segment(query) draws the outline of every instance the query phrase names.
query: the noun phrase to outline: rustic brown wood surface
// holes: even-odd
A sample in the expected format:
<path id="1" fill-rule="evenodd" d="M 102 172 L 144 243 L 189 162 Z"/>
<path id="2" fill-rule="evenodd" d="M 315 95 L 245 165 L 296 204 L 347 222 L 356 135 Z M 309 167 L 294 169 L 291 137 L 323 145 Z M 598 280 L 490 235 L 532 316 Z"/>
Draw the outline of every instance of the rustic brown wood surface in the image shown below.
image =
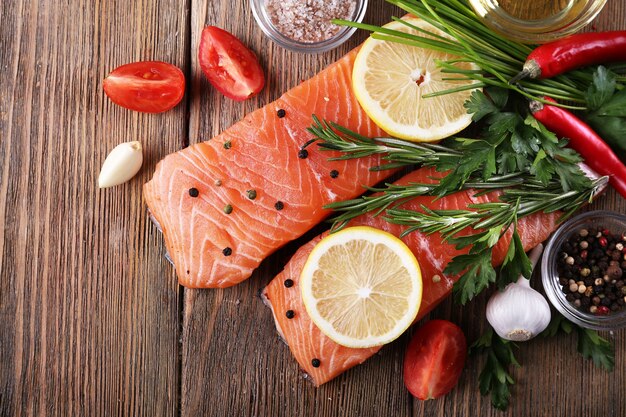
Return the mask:
<path id="1" fill-rule="evenodd" d="M 363 364 L 318 389 L 303 379 L 286 346 L 279 341 L 268 309 L 259 300 L 256 293 L 278 272 L 297 247 L 319 232 L 319 228 L 272 255 L 244 284 L 225 290 L 183 290 L 178 286 L 173 269 L 164 258 L 165 249 L 162 237 L 147 219 L 140 188 L 150 177 L 159 158 L 182 147 L 209 138 L 323 68 L 363 40 L 366 34 L 358 33 L 338 50 L 309 56 L 288 52 L 271 43 L 255 24 L 246 2 L 204 0 L 104 1 L 0 1 L 0 320 L 0 416 L 359 416 L 544 416 L 626 416 L 626 331 L 604 334 L 616 344 L 616 370 L 610 375 L 578 357 L 573 336 L 521 344 L 517 356 L 524 367 L 514 370 L 513 406 L 505 413 L 497 412 L 478 391 L 477 381 L 483 360 L 469 360 L 458 386 L 443 399 L 426 402 L 414 400 L 403 387 L 401 361 L 410 335 L 406 335 Z M 196 57 L 200 31 L 206 23 L 229 29 L 257 52 L 267 71 L 268 85 L 259 97 L 240 104 L 223 98 L 201 76 Z M 111 103 L 102 93 L 102 79 L 116 66 L 138 60 L 162 60 L 178 65 L 188 77 L 187 96 L 177 108 L 160 116 L 129 112 Z M 109 150 L 119 142 L 139 139 L 144 145 L 145 164 L 139 175 L 126 185 L 106 190 L 96 189 L 98 171 Z M 458 322 L 472 341 L 484 328 L 484 296 L 462 309 L 447 300 L 430 315 Z M 626 20 L 626 1 L 611 0 L 594 24 L 596 29 L 622 29 Z M 371 2 L 366 21 L 380 24 L 399 11 L 379 0 Z M 626 212 L 626 201 L 611 191 L 593 206 Z"/>

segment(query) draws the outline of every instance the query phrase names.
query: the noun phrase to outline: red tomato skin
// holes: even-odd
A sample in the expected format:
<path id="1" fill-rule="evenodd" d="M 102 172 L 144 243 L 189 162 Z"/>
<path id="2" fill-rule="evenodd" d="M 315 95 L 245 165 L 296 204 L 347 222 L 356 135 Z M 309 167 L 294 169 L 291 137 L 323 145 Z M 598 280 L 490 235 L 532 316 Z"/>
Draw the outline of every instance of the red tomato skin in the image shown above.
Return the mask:
<path id="1" fill-rule="evenodd" d="M 462 330 L 455 324 L 445 320 L 430 320 L 413 335 L 406 352 L 404 360 L 404 379 L 405 385 L 412 395 L 421 400 L 426 400 L 440 397 L 451 391 L 458 382 L 464 366 L 467 355 L 467 342 Z"/>
<path id="2" fill-rule="evenodd" d="M 223 29 L 213 26 L 206 26 L 202 32 L 199 46 L 198 59 L 201 69 L 211 84 L 226 97 L 238 101 L 242 101 L 257 95 L 263 88 L 265 84 L 265 78 L 263 70 L 255 54 L 233 35 Z"/>
<path id="3" fill-rule="evenodd" d="M 106 94 L 114 103 L 131 110 L 149 113 L 160 113 L 169 110 L 177 105 L 183 98 L 185 91 L 185 76 L 179 68 L 171 64 L 159 61 L 140 61 L 123 65 L 113 70 L 103 81 L 103 88 Z"/>

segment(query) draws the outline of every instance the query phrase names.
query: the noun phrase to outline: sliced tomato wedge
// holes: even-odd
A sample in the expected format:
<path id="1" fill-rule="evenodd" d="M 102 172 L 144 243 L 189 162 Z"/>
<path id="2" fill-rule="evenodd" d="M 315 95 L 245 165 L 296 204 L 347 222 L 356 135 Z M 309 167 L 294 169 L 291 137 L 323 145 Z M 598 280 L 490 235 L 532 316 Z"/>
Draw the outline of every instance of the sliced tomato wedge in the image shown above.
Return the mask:
<path id="1" fill-rule="evenodd" d="M 103 87 L 106 94 L 114 103 L 131 110 L 150 113 L 159 113 L 169 110 L 177 105 L 182 100 L 185 90 L 185 76 L 179 68 L 171 64 L 158 61 L 141 61 L 120 66 L 111 72 L 104 80 Z"/>
<path id="2" fill-rule="evenodd" d="M 466 339 L 462 331 L 457 325 L 445 320 L 431 320 L 418 330 L 412 338 L 405 355 L 404 364 L 404 379 L 405 385 L 412 395 L 421 400 L 426 400 L 440 397 L 451 391 L 458 381 L 463 369 L 467 354 L 467 346 Z"/>
<path id="3" fill-rule="evenodd" d="M 199 46 L 198 59 L 202 70 L 212 85 L 225 96 L 237 101 L 242 101 L 258 94 L 265 85 L 264 73 L 255 54 L 233 35 L 223 29 L 213 26 L 206 26 L 202 32 Z"/>

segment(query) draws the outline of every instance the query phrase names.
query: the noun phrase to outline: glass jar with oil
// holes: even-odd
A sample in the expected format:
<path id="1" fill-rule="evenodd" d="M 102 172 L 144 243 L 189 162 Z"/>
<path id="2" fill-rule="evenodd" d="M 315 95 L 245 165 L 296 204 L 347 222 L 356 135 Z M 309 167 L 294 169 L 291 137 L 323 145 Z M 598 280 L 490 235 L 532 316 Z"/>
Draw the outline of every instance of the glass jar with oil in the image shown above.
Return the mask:
<path id="1" fill-rule="evenodd" d="M 516 41 L 527 43 L 542 43 L 554 40 L 576 32 L 591 22 L 604 6 L 607 0 L 469 0 L 472 7 L 479 17 L 489 26 L 503 35 Z"/>

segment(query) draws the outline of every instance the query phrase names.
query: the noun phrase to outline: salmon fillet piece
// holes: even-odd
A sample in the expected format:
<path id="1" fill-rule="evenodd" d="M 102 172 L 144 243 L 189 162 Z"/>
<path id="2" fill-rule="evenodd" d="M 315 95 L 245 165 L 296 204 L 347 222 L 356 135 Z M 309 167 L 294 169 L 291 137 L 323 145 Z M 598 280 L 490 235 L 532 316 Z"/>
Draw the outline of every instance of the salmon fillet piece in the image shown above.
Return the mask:
<path id="1" fill-rule="evenodd" d="M 169 255 L 176 269 L 180 285 L 192 288 L 229 287 L 247 279 L 264 258 L 286 243 L 300 236 L 328 215 L 328 211 L 322 208 L 325 204 L 356 197 L 364 191 L 363 186 L 372 186 L 392 172 L 371 172 L 370 168 L 380 163 L 380 158 L 375 157 L 346 161 L 327 161 L 337 153 L 319 150 L 317 146 L 306 147 L 307 156 L 301 152 L 302 146 L 314 137 L 305 130 L 312 124 L 312 115 L 339 123 L 368 137 L 380 136 L 384 133 L 369 119 L 358 103 L 351 90 L 351 73 L 356 50 L 354 50 L 312 78 L 290 90 L 274 102 L 252 113 L 213 139 L 171 154 L 158 163 L 153 178 L 144 185 L 144 197 L 152 215 L 162 230 Z"/>
<path id="2" fill-rule="evenodd" d="M 288 346 L 301 368 L 316 386 L 326 383 L 355 365 L 360 364 L 378 351 L 382 346 L 364 349 L 348 348 L 335 343 L 321 332 L 310 319 L 301 298 L 300 288 L 298 284 L 301 271 L 312 249 L 328 233 L 324 233 L 301 247 L 294 255 L 285 267 L 262 291 L 262 298 L 272 311 L 277 330 Z M 443 241 L 439 234 L 426 235 L 417 231 L 402 238 L 418 260 L 423 278 L 423 297 L 416 321 L 422 318 L 450 294 L 457 276 L 447 276 L 442 272 L 455 255 L 468 252 L 458 250 L 452 245 Z M 468 205 L 497 200 L 497 193 L 478 196 L 471 190 L 457 192 L 438 200 L 428 196 L 419 197 L 403 204 L 402 208 L 419 211 L 422 204 L 431 209 L 467 209 Z M 545 214 L 541 213 L 520 219 L 518 229 L 525 250 L 529 250 L 547 238 L 556 226 L 558 214 Z M 366 214 L 352 220 L 350 226 L 363 225 L 378 228 L 399 236 L 406 227 L 388 223 L 381 218 Z M 430 168 L 422 168 L 401 178 L 396 184 L 421 183 L 430 183 L 441 174 Z M 493 265 L 500 265 L 503 261 L 512 232 L 508 231 L 493 249 Z M 296 315 L 289 320 L 284 313 L 292 309 Z M 319 367 L 312 366 L 313 359 L 319 359 Z M 286 279 L 293 280 L 293 285 L 285 286 Z"/>

